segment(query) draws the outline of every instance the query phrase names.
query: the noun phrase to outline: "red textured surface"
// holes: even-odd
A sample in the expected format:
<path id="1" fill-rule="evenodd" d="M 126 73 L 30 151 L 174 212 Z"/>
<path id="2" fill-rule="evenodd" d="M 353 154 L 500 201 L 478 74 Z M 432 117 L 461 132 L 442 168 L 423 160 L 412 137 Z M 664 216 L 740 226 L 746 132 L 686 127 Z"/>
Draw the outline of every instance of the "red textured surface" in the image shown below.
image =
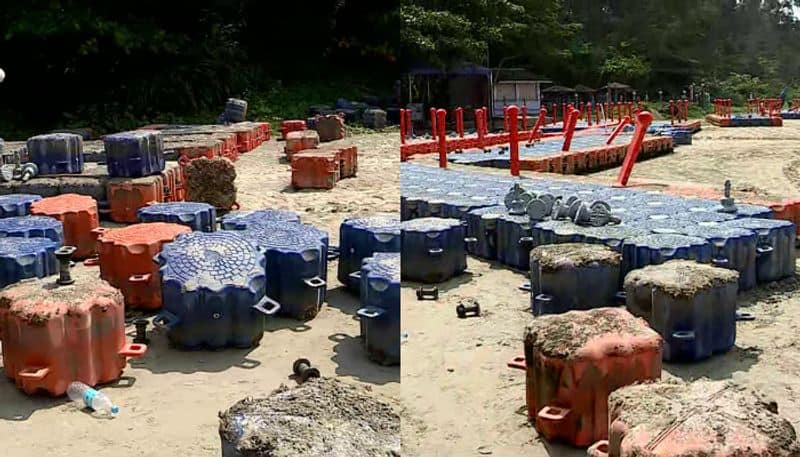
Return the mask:
<path id="1" fill-rule="evenodd" d="M 216 140 L 222 141 L 222 156 L 226 157 L 231 160 L 234 161 L 238 159 L 238 148 L 237 137 L 234 132 L 218 132 L 211 135 Z"/>
<path id="2" fill-rule="evenodd" d="M 312 188 L 330 189 L 334 187 L 336 183 L 340 178 L 340 165 L 335 152 L 316 150 L 309 150 L 292 156 L 291 162 L 292 174 L 292 186 L 297 189 Z"/>
<path id="3" fill-rule="evenodd" d="M 265 141 L 269 141 L 271 138 L 271 127 L 269 123 L 267 122 L 255 122 L 262 134 L 262 142 Z"/>
<path id="4" fill-rule="evenodd" d="M 259 129 L 255 126 L 248 123 L 231 124 L 228 128 L 236 134 L 237 140 L 238 153 L 242 154 L 250 151 L 254 149 L 258 146 L 258 133 Z"/>
<path id="5" fill-rule="evenodd" d="M 526 401 L 529 420 L 534 421 L 537 431 L 548 440 L 559 441 L 583 447 L 606 438 L 608 434 L 608 413 L 607 402 L 609 394 L 617 388 L 641 381 L 661 378 L 662 358 L 662 342 L 657 333 L 650 331 L 651 336 L 647 337 L 608 333 L 588 341 L 575 353 L 580 355 L 570 359 L 555 358 L 544 355 L 539 348 L 532 346 L 527 340 L 524 346 L 526 373 Z M 609 310 L 618 314 L 619 321 L 635 321 L 643 328 L 648 328 L 646 322 L 633 316 L 626 311 L 614 308 Z"/>
<path id="6" fill-rule="evenodd" d="M 190 228 L 181 224 L 159 223 L 141 223 L 118 229 L 96 229 L 100 271 L 101 278 L 120 289 L 124 296 L 126 305 L 135 308 L 151 310 L 161 308 L 161 297 L 160 278 L 158 266 L 153 260 L 154 256 L 160 252 L 164 243 L 171 242 L 180 234 L 191 232 Z"/>
<path id="7" fill-rule="evenodd" d="M 137 211 L 151 203 L 164 202 L 164 183 L 161 175 L 138 178 L 113 178 L 107 182 L 107 193 L 110 209 L 110 217 L 112 221 L 119 222 L 134 223 L 138 222 Z"/>
<path id="8" fill-rule="evenodd" d="M 287 134 L 294 131 L 302 131 L 307 129 L 306 121 L 302 120 L 284 120 L 281 124 L 281 128 L 280 128 L 282 136 L 281 138 L 285 140 L 287 138 Z"/>
<path id="9" fill-rule="evenodd" d="M 358 167 L 357 152 L 357 146 L 345 146 L 340 149 L 340 155 L 343 162 L 341 178 L 356 177 Z"/>
<path id="10" fill-rule="evenodd" d="M 357 173 L 358 164 L 357 155 L 357 147 L 352 145 L 346 146 L 322 145 L 317 149 L 309 151 L 311 152 L 318 151 L 331 152 L 335 154 L 340 164 L 340 179 L 355 177 Z M 302 151 L 299 153 L 304 153 L 307 151 Z"/>
<path id="11" fill-rule="evenodd" d="M 165 170 L 161 174 L 164 185 L 164 202 L 170 202 L 185 201 L 185 192 L 183 180 L 183 174 L 182 167 L 178 166 L 173 166 L 168 164 Z"/>
<path id="12" fill-rule="evenodd" d="M 308 130 L 304 131 L 300 131 L 290 132 L 287 136 L 284 151 L 287 156 L 290 157 L 294 154 L 303 150 L 314 149 L 318 147 L 320 142 L 319 140 L 319 136 L 316 131 L 311 131 Z"/>
<path id="13" fill-rule="evenodd" d="M 223 156 L 222 150 L 223 146 L 223 142 L 215 140 L 209 140 L 207 141 L 192 141 L 177 143 L 168 147 L 174 150 L 178 155 L 178 162 L 183 166 L 190 161 L 198 158 L 205 157 L 210 159 Z"/>
<path id="14" fill-rule="evenodd" d="M 64 287 L 81 287 L 86 293 L 75 302 L 57 301 L 41 289 L 42 298 L 32 298 L 30 294 L 31 288 L 42 288 L 42 283 L 53 288 L 54 278 L 39 281 L 11 286 L 0 293 L 0 306 L 7 307 L 6 313 L 0 313 L 0 327 L 4 336 L 2 348 L 5 375 L 16 382 L 17 386 L 29 395 L 42 391 L 54 396 L 64 395 L 69 384 L 77 380 L 92 386 L 113 381 L 119 378 L 129 357 L 141 356 L 146 350 L 146 345 L 127 345 L 125 338 L 124 308 L 121 293 L 98 279 L 90 284 L 82 283 Z M 45 319 L 30 319 L 31 314 L 49 317 Z"/>
<path id="15" fill-rule="evenodd" d="M 99 226 L 99 219 L 97 203 L 92 197 L 75 194 L 65 194 L 57 196 L 48 197 L 33 203 L 30 211 L 32 215 L 43 215 L 55 218 L 62 222 L 64 229 L 64 244 L 77 247 L 72 258 L 81 259 L 93 256 L 95 251 L 95 237 L 92 231 Z"/>

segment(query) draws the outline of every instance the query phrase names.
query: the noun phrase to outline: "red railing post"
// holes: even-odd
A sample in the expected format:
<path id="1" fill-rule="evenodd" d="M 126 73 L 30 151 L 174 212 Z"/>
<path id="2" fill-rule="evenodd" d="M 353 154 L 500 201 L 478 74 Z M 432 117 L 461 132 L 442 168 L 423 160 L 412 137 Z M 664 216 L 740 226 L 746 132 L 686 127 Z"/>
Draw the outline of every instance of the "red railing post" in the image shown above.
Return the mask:
<path id="1" fill-rule="evenodd" d="M 484 146 L 484 137 L 483 116 L 484 114 L 482 109 L 478 108 L 479 109 L 475 109 L 475 118 L 476 130 L 478 138 L 478 147 L 482 149 Z"/>
<path id="2" fill-rule="evenodd" d="M 406 134 L 407 134 L 409 138 L 413 138 L 413 123 L 412 112 L 410 109 L 406 109 L 406 123 L 407 121 Z"/>
<path id="3" fill-rule="evenodd" d="M 610 145 L 623 129 L 627 125 L 631 123 L 631 118 L 627 116 L 621 120 L 612 133 L 606 141 L 606 145 Z"/>
<path id="4" fill-rule="evenodd" d="M 648 128 L 653 120 L 653 115 L 647 111 L 643 111 L 638 114 L 635 130 L 627 152 L 617 181 L 615 186 L 625 187 L 631 174 L 634 165 L 638 157 L 640 151 Z"/>
<path id="5" fill-rule="evenodd" d="M 540 110 L 539 116 L 536 121 L 533 128 L 531 130 L 528 139 L 528 144 L 533 143 L 536 138 L 537 134 L 546 123 L 547 111 L 543 106 Z"/>
<path id="6" fill-rule="evenodd" d="M 674 100 L 669 100 L 669 104 L 670 118 L 671 125 L 674 125 L 675 121 L 675 111 Z"/>
<path id="7" fill-rule="evenodd" d="M 568 126 L 565 135 L 564 141 L 562 147 L 563 152 L 569 151 L 577 122 L 580 112 L 574 109 L 569 113 L 567 122 Z"/>
<path id="8" fill-rule="evenodd" d="M 592 104 L 591 102 L 587 102 L 586 107 L 586 111 L 588 126 L 591 127 L 592 125 Z"/>
<path id="9" fill-rule="evenodd" d="M 430 111 L 431 133 L 432 139 L 436 140 L 437 136 L 437 112 L 436 108 L 431 107 Z"/>
<path id="10" fill-rule="evenodd" d="M 487 135 L 489 132 L 488 119 L 489 118 L 488 109 L 485 105 L 482 108 L 483 113 L 482 117 L 483 125 L 484 135 Z"/>
<path id="11" fill-rule="evenodd" d="M 439 164 L 440 168 L 447 168 L 447 140 L 445 131 L 446 125 L 446 109 L 440 109 L 435 113 L 438 118 L 439 138 L 438 136 L 439 144 Z"/>
<path id="12" fill-rule="evenodd" d="M 512 176 L 519 176 L 520 169 L 519 156 L 518 116 L 519 114 L 519 108 L 515 105 L 510 105 L 508 109 L 509 124 L 510 130 L 510 170 Z"/>
<path id="13" fill-rule="evenodd" d="M 521 109 L 521 114 L 522 130 L 525 131 L 527 130 L 527 106 L 522 106 Z"/>
<path id="14" fill-rule="evenodd" d="M 406 110 L 401 108 L 399 112 L 400 118 L 400 126 L 401 144 L 405 144 L 406 142 L 406 132 L 405 115 L 406 115 L 405 111 Z"/>
<path id="15" fill-rule="evenodd" d="M 566 132 L 568 128 L 568 125 L 572 111 L 574 110 L 574 106 L 571 104 L 567 104 L 562 114 L 562 132 Z"/>

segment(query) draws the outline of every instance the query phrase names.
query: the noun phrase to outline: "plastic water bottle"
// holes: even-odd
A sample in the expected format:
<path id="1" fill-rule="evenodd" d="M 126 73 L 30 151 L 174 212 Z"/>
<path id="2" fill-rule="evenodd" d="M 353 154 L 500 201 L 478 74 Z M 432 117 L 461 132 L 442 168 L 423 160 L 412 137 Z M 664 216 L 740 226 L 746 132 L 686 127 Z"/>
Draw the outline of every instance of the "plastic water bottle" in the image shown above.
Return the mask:
<path id="1" fill-rule="evenodd" d="M 67 392 L 70 399 L 74 402 L 82 403 L 85 407 L 89 407 L 95 411 L 104 412 L 108 414 L 115 415 L 119 412 L 119 408 L 111 402 L 111 400 L 104 394 L 96 390 L 81 382 L 73 382 L 68 387 Z"/>

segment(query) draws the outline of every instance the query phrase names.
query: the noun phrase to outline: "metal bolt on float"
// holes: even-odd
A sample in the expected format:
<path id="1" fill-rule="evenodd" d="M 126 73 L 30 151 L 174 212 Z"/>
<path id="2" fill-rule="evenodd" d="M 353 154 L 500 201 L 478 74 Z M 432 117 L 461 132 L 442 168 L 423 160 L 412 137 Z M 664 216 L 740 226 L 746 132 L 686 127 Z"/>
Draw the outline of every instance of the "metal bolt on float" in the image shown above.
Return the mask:
<path id="1" fill-rule="evenodd" d="M 133 321 L 136 332 L 133 341 L 136 344 L 146 344 L 149 342 L 149 338 L 147 336 L 147 327 L 149 323 L 148 319 L 143 318 L 139 318 Z"/>
<path id="2" fill-rule="evenodd" d="M 423 286 L 418 288 L 416 292 L 417 298 L 419 301 L 426 300 L 438 300 L 439 290 L 438 292 L 438 287 L 434 286 Z"/>
<path id="3" fill-rule="evenodd" d="M 480 304 L 476 301 L 472 300 L 469 304 L 459 303 L 456 307 L 456 312 L 459 318 L 465 318 L 471 316 L 477 317 L 480 316 Z"/>
<path id="4" fill-rule="evenodd" d="M 55 251 L 55 255 L 59 263 L 59 276 L 56 282 L 59 285 L 69 285 L 75 282 L 73 278 L 71 277 L 70 268 L 71 257 L 77 249 L 73 246 L 62 246 Z"/>
<path id="5" fill-rule="evenodd" d="M 307 359 L 303 358 L 300 358 L 294 361 L 292 370 L 297 379 L 304 383 L 311 378 L 320 378 L 321 375 L 319 370 L 316 368 L 311 366 L 311 362 Z"/>
<path id="6" fill-rule="evenodd" d="M 735 199 L 731 197 L 731 180 L 726 180 L 724 184 L 724 197 L 720 201 L 722 208 L 720 211 L 726 213 L 737 213 L 738 210 L 735 204 Z"/>

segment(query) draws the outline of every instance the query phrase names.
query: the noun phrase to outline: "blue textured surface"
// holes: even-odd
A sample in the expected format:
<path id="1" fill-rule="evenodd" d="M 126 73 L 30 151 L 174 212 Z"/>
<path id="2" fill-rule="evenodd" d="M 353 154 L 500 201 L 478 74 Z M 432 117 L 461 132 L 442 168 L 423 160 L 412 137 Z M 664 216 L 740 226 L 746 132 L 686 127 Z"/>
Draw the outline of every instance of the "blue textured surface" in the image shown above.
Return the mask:
<path id="1" fill-rule="evenodd" d="M 234 232 L 219 231 L 211 233 L 195 232 L 180 235 L 174 242 L 166 244 L 157 258 L 160 265 L 163 309 L 172 315 L 167 336 L 172 343 L 183 348 L 194 348 L 201 347 L 218 348 L 227 346 L 250 347 L 258 344 L 264 333 L 265 317 L 253 307 L 265 296 L 266 284 L 266 257 L 254 244 Z"/>
<path id="2" fill-rule="evenodd" d="M 795 247 L 796 237 L 796 227 L 791 223 L 784 220 L 744 218 L 721 223 L 720 226 L 742 228 L 752 231 L 756 234 L 756 275 L 758 282 L 765 282 L 774 281 L 794 276 L 795 271 L 796 253 Z"/>
<path id="3" fill-rule="evenodd" d="M 31 194 L 9 194 L 0 196 L 0 218 L 14 217 L 17 216 L 25 216 L 30 214 L 30 207 L 32 203 L 41 200 L 42 196 Z"/>
<path id="4" fill-rule="evenodd" d="M 158 132 L 142 130 L 109 135 L 104 138 L 104 143 L 107 159 L 108 174 L 112 177 L 140 177 L 161 173 L 165 168 L 164 147 L 162 135 Z"/>
<path id="5" fill-rule="evenodd" d="M 591 266 L 573 267 L 563 267 L 555 271 L 542 271 L 538 260 L 531 254 L 530 270 L 531 306 L 533 315 L 558 314 L 574 310 L 586 310 L 613 304 L 620 282 L 620 272 L 618 264 L 599 263 Z"/>
<path id="6" fill-rule="evenodd" d="M 29 161 L 35 163 L 38 168 L 38 175 L 67 174 L 82 174 L 84 164 L 83 151 L 83 140 L 79 135 L 64 133 L 51 133 L 32 137 L 27 141 L 27 145 Z"/>
<path id="7" fill-rule="evenodd" d="M 328 237 L 327 233 L 305 224 L 274 222 L 276 223 L 254 225 L 249 229 L 235 232 L 253 243 L 266 252 L 266 295 L 281 304 L 279 314 L 302 320 L 307 320 L 315 317 L 323 302 L 325 295 L 326 283 L 324 279 L 327 266 L 326 258 Z"/>
<path id="8" fill-rule="evenodd" d="M 361 314 L 361 335 L 365 343 L 366 349 L 371 359 L 387 365 L 400 363 L 400 313 L 401 255 L 397 253 L 376 253 L 372 256 L 365 258 L 362 265 L 360 279 L 361 304 L 365 309 L 375 308 L 380 310 L 380 315 L 373 317 L 366 317 Z"/>
<path id="9" fill-rule="evenodd" d="M 352 273 L 360 271 L 363 259 L 372 255 L 377 252 L 400 252 L 401 240 L 400 228 L 401 224 L 399 216 L 395 214 L 377 214 L 370 216 L 345 219 L 340 226 L 340 255 L 338 263 L 337 277 L 340 283 L 346 285 L 351 290 L 357 292 L 360 286 L 360 282 L 357 278 L 351 277 Z"/>
<path id="10" fill-rule="evenodd" d="M 675 234 L 651 234 L 642 236 L 629 238 L 623 241 L 622 254 L 621 276 L 623 277 L 631 270 L 654 264 L 659 264 L 671 259 L 688 259 L 706 263 L 710 263 L 712 256 L 712 246 L 706 239 Z"/>
<path id="11" fill-rule="evenodd" d="M 705 238 L 712 244 L 712 261 L 718 266 L 733 269 L 739 273 L 739 290 L 744 291 L 755 287 L 757 280 L 756 270 L 757 246 L 757 237 L 755 232 L 746 229 L 726 226 L 711 222 L 699 226 L 693 225 L 682 227 L 678 232 L 684 235 Z"/>
<path id="12" fill-rule="evenodd" d="M 467 213 L 464 218 L 467 223 L 467 236 L 476 238 L 477 242 L 466 246 L 469 253 L 486 259 L 493 260 L 497 258 L 498 240 L 498 218 L 507 213 L 505 206 L 497 205 L 472 210 Z"/>
<path id="13" fill-rule="evenodd" d="M 768 116 L 753 115 L 735 114 L 730 118 L 730 127 L 750 127 L 769 126 L 773 126 L 772 118 Z"/>
<path id="14" fill-rule="evenodd" d="M 532 237 L 531 226 L 527 215 L 511 215 L 506 213 L 500 216 L 497 221 L 497 259 L 501 262 L 513 268 L 526 271 L 529 269 L 529 259 L 528 255 L 530 251 L 535 244 Z"/>
<path id="15" fill-rule="evenodd" d="M 230 213 L 223 216 L 221 223 L 222 228 L 226 230 L 243 230 L 249 227 L 247 225 L 280 222 L 300 222 L 300 217 L 295 212 L 286 210 L 274 209 L 264 209 L 252 211 L 239 211 Z"/>
<path id="16" fill-rule="evenodd" d="M 466 268 L 466 255 L 465 240 L 466 228 L 458 219 L 432 218 L 423 218 L 402 222 L 402 279 L 427 283 L 436 283 L 445 281 L 463 272 Z"/>
<path id="17" fill-rule="evenodd" d="M 721 283 L 698 291 L 692 284 L 691 297 L 677 296 L 673 293 L 664 291 L 658 286 L 642 286 L 642 293 L 650 295 L 651 301 L 644 315 L 651 327 L 661 335 L 664 341 L 663 356 L 664 361 L 695 361 L 707 358 L 716 353 L 726 352 L 733 347 L 736 337 L 736 305 L 737 283 Z"/>
<path id="18" fill-rule="evenodd" d="M 57 219 L 45 216 L 23 216 L 0 219 L 0 237 L 46 238 L 50 239 L 60 246 L 64 243 L 64 235 L 63 224 Z"/>
<path id="19" fill-rule="evenodd" d="M 41 278 L 58 273 L 58 263 L 54 252 L 60 245 L 54 241 L 47 238 L 31 238 L 9 237 L 0 239 L 0 287 L 4 287 L 22 280 L 32 278 Z"/>
<path id="20" fill-rule="evenodd" d="M 651 234 L 689 234 L 700 237 L 709 242 L 714 257 L 727 256 L 728 266 L 739 271 L 743 290 L 752 286 L 748 256 L 752 256 L 752 248 L 747 240 L 750 236 L 735 233 L 723 239 L 718 232 L 702 229 L 707 224 L 725 224 L 768 235 L 762 242 L 757 264 L 757 282 L 764 282 L 782 278 L 793 273 L 794 250 L 788 247 L 794 243 L 793 225 L 789 222 L 771 219 L 774 213 L 767 207 L 737 203 L 737 214 L 722 213 L 719 201 L 675 196 L 637 189 L 621 189 L 594 184 L 536 178 L 523 179 L 450 169 L 441 169 L 406 163 L 401 165 L 401 212 L 404 218 L 423 217 L 437 209 L 460 205 L 466 197 L 477 197 L 501 206 L 505 196 L 515 182 L 536 195 L 547 193 L 564 198 L 574 195 L 585 201 L 602 200 L 610 203 L 612 214 L 622 219 L 622 226 L 578 227 L 567 222 L 531 228 L 527 215 L 513 216 L 504 213 L 497 218 L 497 260 L 514 268 L 525 270 L 529 268 L 528 254 L 531 248 L 544 243 L 579 241 L 604 244 L 620 251 L 624 239 Z M 465 213 L 462 218 L 471 228 L 470 236 L 474 236 L 475 218 Z M 478 252 L 482 243 L 477 243 L 473 252 L 489 259 Z M 520 244 L 526 237 L 530 237 L 532 242 Z M 769 246 L 776 246 L 774 255 L 768 250 Z M 710 262 L 712 254 L 702 256 Z M 714 244 L 723 246 L 715 249 Z"/>
<path id="21" fill-rule="evenodd" d="M 550 221 L 539 222 L 531 228 L 534 246 L 551 244 L 572 243 L 584 242 L 586 233 L 589 228 L 576 225 L 569 221 L 564 220 Z"/>
<path id="22" fill-rule="evenodd" d="M 174 202 L 170 203 L 158 203 L 139 209 L 137 214 L 140 222 L 162 222 L 179 224 L 189 227 L 194 231 L 211 232 L 216 231 L 216 209 L 209 204 L 197 202 Z"/>

